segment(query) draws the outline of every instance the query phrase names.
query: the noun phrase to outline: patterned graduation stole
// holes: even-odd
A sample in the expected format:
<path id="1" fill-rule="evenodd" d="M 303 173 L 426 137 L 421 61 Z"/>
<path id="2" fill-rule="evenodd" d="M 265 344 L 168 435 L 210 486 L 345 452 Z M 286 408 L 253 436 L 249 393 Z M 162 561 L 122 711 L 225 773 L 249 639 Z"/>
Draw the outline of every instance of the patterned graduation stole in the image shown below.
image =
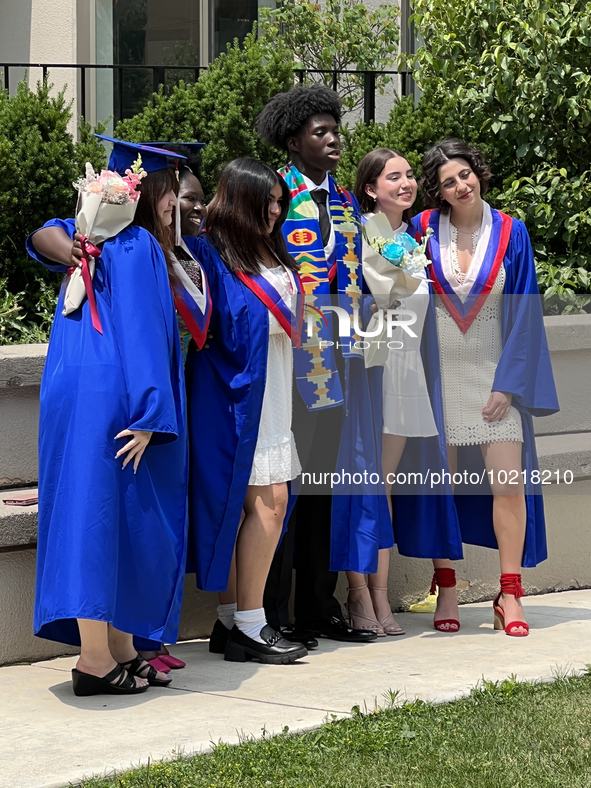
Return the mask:
<path id="1" fill-rule="evenodd" d="M 333 178 L 329 176 L 330 185 L 329 206 L 335 237 L 335 247 L 330 260 L 326 259 L 316 208 L 301 173 L 292 164 L 279 170 L 291 193 L 291 203 L 288 216 L 282 228 L 289 252 L 300 266 L 300 275 L 305 295 L 305 311 L 310 310 L 309 314 L 331 305 L 330 284 L 336 276 L 338 298 L 333 300 L 348 313 L 351 327 L 350 337 L 342 337 L 338 340 L 341 346 L 338 350 L 346 357 L 364 358 L 362 346 L 355 346 L 361 338 L 353 330 L 353 314 L 359 311 L 362 292 L 362 248 L 361 217 L 349 192 L 337 185 Z M 332 344 L 335 340 L 332 328 L 333 314 L 327 313 L 324 320 L 316 320 L 310 338 L 303 332 L 301 349 L 294 353 L 294 364 L 298 388 L 309 411 L 342 405 L 343 395 L 335 360 L 335 348 Z"/>
<path id="2" fill-rule="evenodd" d="M 464 335 L 472 324 L 485 303 L 487 298 L 493 287 L 506 253 L 511 233 L 512 225 L 511 217 L 492 208 L 492 229 L 490 239 L 476 279 L 466 299 L 462 301 L 446 278 L 442 265 L 439 234 L 439 212 L 435 210 L 424 211 L 420 217 L 423 236 L 429 226 L 434 230 L 428 242 L 427 253 L 431 263 L 429 267 L 433 288 Z"/>

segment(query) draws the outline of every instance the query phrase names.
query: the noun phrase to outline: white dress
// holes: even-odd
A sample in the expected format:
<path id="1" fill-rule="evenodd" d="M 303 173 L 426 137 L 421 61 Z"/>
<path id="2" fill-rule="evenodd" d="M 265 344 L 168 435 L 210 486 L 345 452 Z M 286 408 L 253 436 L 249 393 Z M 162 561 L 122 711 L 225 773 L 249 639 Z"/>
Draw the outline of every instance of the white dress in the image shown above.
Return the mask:
<path id="1" fill-rule="evenodd" d="M 392 330 L 391 342 L 401 341 L 405 348 L 398 350 L 394 344 L 388 354 L 384 367 L 382 387 L 383 407 L 383 433 L 408 437 L 430 437 L 438 434 L 431 407 L 420 350 L 422 332 L 429 303 L 429 283 L 424 270 L 416 275 L 424 280 L 412 295 L 395 299 L 400 302 L 400 309 L 416 312 L 417 320 L 411 328 L 418 337 L 412 338 L 400 328 Z M 393 233 L 405 233 L 408 225 L 404 222 Z"/>
<path id="2" fill-rule="evenodd" d="M 291 340 L 274 316 L 269 311 L 269 337 L 266 380 L 258 435 L 249 485 L 262 486 L 292 480 L 301 472 L 301 468 L 291 427 L 292 421 L 292 400 L 293 356 Z M 281 295 L 288 306 L 291 306 L 291 299 L 297 291 L 292 273 L 282 265 L 269 269 L 261 265 L 261 273 Z"/>
<path id="3" fill-rule="evenodd" d="M 435 298 L 446 437 L 447 445 L 471 445 L 507 441 L 523 442 L 523 434 L 520 414 L 513 405 L 503 421 L 485 422 L 481 413 L 490 396 L 496 370 L 502 351 L 501 307 L 505 280 L 505 268 L 502 264 L 490 294 L 467 332 L 463 334 L 439 297 Z M 447 279 L 463 302 L 467 296 L 467 289 L 477 276 L 488 240 L 486 232 L 489 211 L 485 209 L 482 228 L 472 235 L 473 261 L 465 275 L 459 270 L 457 248 L 457 230 L 449 223 L 449 253 L 452 275 Z M 447 240 L 447 230 L 441 234 L 442 262 L 445 272 L 444 250 Z"/>

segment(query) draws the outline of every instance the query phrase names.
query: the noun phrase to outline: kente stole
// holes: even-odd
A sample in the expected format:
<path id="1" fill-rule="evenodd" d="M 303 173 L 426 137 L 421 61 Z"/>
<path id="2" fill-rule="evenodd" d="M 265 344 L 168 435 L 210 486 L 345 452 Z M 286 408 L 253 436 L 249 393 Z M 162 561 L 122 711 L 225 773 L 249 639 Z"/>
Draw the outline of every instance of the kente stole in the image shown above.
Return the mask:
<path id="1" fill-rule="evenodd" d="M 361 338 L 353 330 L 353 314 L 360 311 L 362 290 L 362 248 L 361 215 L 351 195 L 330 177 L 329 209 L 335 236 L 335 246 L 329 260 L 326 259 L 316 207 L 301 173 L 291 164 L 279 170 L 291 193 L 290 211 L 282 228 L 289 252 L 300 266 L 300 276 L 305 296 L 304 311 L 312 315 L 324 306 L 338 305 L 350 315 L 351 337 L 339 337 L 340 349 L 344 357 L 363 358 L 363 348 L 355 345 Z M 326 312 L 326 321 L 316 319 L 310 338 L 305 329 L 302 333 L 302 347 L 293 354 L 297 386 L 309 410 L 317 410 L 336 406 L 343 403 L 343 392 L 336 365 L 334 344 L 335 340 L 332 328 L 332 313 Z M 337 296 L 331 300 L 330 285 L 336 276 Z"/>

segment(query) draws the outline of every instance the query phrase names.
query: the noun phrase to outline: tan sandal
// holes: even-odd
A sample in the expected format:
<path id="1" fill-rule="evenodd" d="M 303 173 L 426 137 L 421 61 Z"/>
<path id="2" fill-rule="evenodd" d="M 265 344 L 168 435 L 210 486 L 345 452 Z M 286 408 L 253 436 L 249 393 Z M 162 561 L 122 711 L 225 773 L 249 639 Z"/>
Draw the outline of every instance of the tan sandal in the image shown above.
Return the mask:
<path id="1" fill-rule="evenodd" d="M 385 634 L 389 636 L 396 636 L 405 634 L 405 632 L 395 620 L 391 611 L 390 614 L 383 620 L 379 622 Z M 388 591 L 387 587 L 382 587 L 368 586 L 370 593 L 374 590 L 379 591 Z"/>
<path id="2" fill-rule="evenodd" d="M 365 612 L 361 612 L 357 609 L 353 610 L 351 604 L 349 597 L 348 597 L 346 606 L 347 608 L 349 624 L 352 628 L 374 632 L 379 637 L 385 637 L 386 633 L 380 623 L 374 618 L 367 616 Z M 349 587 L 348 592 L 360 590 L 368 587 L 366 584 L 358 587 Z M 363 604 L 360 600 L 358 602 L 362 611 L 364 611 Z"/>

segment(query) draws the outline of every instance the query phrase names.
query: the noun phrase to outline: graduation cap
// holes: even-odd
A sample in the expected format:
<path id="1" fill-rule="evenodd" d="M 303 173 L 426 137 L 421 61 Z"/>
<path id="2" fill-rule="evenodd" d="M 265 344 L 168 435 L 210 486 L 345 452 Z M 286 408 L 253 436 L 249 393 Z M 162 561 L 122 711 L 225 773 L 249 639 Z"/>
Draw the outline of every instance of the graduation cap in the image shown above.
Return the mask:
<path id="1" fill-rule="evenodd" d="M 207 143 L 195 142 L 146 142 L 145 145 L 157 148 L 165 148 L 181 155 L 188 159 L 191 154 L 197 154 Z"/>
<path id="2" fill-rule="evenodd" d="M 148 173 L 157 171 L 174 165 L 179 159 L 186 160 L 187 157 L 177 152 L 143 143 L 133 143 L 112 138 L 105 135 L 95 134 L 98 138 L 114 144 L 109 162 L 109 169 L 123 175 L 127 169 L 131 168 L 136 159 L 141 156 L 143 169 Z"/>
<path id="3" fill-rule="evenodd" d="M 180 155 L 185 157 L 186 161 L 184 163 L 193 173 L 199 180 L 201 177 L 201 165 L 199 153 L 206 143 L 196 142 L 147 142 L 142 144 L 157 148 L 165 148 Z"/>

